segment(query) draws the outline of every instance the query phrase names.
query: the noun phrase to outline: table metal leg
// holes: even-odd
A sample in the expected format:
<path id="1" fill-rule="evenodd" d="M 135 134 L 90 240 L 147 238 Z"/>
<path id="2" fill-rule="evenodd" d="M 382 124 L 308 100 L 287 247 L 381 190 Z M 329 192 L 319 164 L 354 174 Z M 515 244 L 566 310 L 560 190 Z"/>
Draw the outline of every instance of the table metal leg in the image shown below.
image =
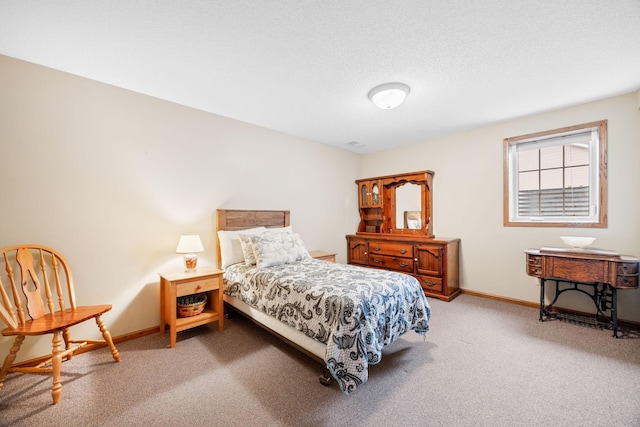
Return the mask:
<path id="1" fill-rule="evenodd" d="M 617 319 L 617 288 L 610 286 L 609 286 L 611 290 L 612 296 L 611 317 L 613 329 L 613 336 L 614 338 L 618 338 L 617 332 L 618 328 Z"/>
<path id="2" fill-rule="evenodd" d="M 544 308 L 545 296 L 545 279 L 541 277 L 540 282 L 540 302 L 539 317 L 539 321 L 543 321 Z"/>

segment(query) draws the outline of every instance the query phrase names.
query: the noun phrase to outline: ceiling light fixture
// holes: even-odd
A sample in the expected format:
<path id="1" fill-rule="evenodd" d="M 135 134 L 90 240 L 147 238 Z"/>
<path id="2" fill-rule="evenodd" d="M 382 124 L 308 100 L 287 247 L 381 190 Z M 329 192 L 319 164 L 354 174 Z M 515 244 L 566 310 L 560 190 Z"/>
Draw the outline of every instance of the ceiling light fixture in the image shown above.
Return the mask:
<path id="1" fill-rule="evenodd" d="M 410 89 L 406 84 L 400 83 L 386 83 L 373 88 L 368 95 L 369 99 L 378 107 L 382 109 L 393 109 L 401 104 L 409 93 Z"/>

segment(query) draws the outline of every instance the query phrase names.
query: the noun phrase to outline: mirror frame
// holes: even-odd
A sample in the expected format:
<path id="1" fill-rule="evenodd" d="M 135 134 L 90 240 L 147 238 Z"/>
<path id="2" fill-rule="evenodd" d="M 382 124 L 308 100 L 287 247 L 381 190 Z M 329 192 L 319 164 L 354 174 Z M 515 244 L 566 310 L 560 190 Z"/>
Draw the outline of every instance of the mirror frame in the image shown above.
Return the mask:
<path id="1" fill-rule="evenodd" d="M 382 230 L 383 233 L 406 235 L 423 235 L 433 239 L 432 196 L 432 186 L 434 171 L 422 171 L 409 173 L 392 176 L 382 177 L 383 207 L 383 214 L 384 218 Z M 421 223 L 423 226 L 419 229 L 400 228 L 394 227 L 397 223 L 396 200 L 396 189 L 407 183 L 415 184 L 421 186 Z"/>

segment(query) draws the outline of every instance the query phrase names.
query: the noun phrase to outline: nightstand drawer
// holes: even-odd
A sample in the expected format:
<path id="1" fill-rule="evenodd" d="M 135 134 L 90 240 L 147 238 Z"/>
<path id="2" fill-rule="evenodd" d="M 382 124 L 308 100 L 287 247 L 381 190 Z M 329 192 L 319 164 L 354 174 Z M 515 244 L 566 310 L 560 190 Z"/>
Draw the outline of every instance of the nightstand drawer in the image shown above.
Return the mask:
<path id="1" fill-rule="evenodd" d="M 219 278 L 215 277 L 182 283 L 177 284 L 176 289 L 176 296 L 181 296 L 190 295 L 196 293 L 204 292 L 214 290 L 219 288 Z"/>

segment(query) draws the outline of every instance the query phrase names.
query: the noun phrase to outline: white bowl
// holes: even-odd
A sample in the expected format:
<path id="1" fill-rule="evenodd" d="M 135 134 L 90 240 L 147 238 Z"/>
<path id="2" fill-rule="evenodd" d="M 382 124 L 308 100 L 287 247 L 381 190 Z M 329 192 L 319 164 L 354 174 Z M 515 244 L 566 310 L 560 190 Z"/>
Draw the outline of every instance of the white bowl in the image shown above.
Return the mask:
<path id="1" fill-rule="evenodd" d="M 560 236 L 560 237 L 564 243 L 574 248 L 583 248 L 588 246 L 592 244 L 595 240 L 595 238 L 591 237 L 567 236 Z"/>

